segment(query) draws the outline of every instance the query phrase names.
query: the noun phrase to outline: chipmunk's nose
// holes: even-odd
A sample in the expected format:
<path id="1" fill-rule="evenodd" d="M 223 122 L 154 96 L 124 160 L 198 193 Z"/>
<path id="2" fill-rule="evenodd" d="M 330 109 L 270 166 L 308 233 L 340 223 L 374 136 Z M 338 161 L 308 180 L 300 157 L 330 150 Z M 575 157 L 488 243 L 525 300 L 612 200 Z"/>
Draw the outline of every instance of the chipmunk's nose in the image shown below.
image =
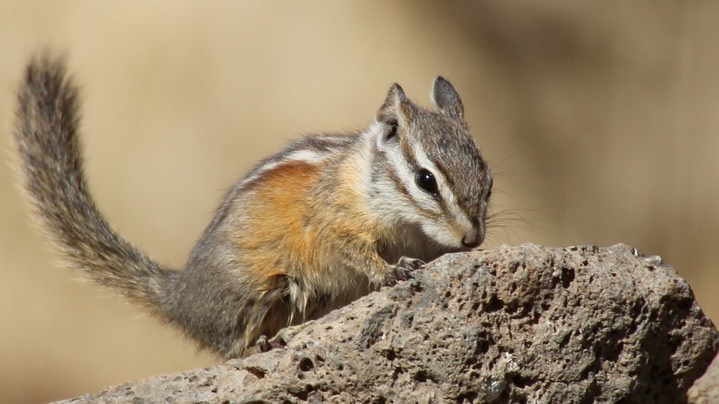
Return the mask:
<path id="1" fill-rule="evenodd" d="M 484 226 L 478 224 L 473 226 L 471 230 L 467 233 L 465 235 L 462 240 L 463 245 L 468 248 L 474 248 L 479 246 L 483 242 L 484 238 Z"/>

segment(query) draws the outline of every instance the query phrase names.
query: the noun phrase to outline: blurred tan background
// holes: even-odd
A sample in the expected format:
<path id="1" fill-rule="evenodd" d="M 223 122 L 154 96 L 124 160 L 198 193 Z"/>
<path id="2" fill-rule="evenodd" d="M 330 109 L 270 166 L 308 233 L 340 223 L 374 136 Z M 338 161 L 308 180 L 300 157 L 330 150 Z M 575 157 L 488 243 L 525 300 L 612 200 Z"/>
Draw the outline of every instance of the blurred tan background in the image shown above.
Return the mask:
<path id="1" fill-rule="evenodd" d="M 257 161 L 302 132 L 363 129 L 381 104 L 391 83 L 398 80 L 413 99 L 427 103 L 431 82 L 438 73 L 450 78 L 464 99 L 468 120 L 487 159 L 498 173 L 493 209 L 510 211 L 501 227 L 493 229 L 488 246 L 529 241 L 549 245 L 630 243 L 646 253 L 662 255 L 691 284 L 705 312 L 719 320 L 717 259 L 719 255 L 719 3 L 701 2 L 486 2 L 302 2 L 78 1 L 32 2 L 3 0 L 0 5 L 0 138 L 9 162 L 15 155 L 10 139 L 15 84 L 30 53 L 44 46 L 67 54 L 71 71 L 84 86 L 83 131 L 90 185 L 99 205 L 116 228 L 159 260 L 181 266 L 226 189 Z M 57 256 L 32 224 L 8 163 L 0 165 L 0 400 L 4 402 L 40 402 L 70 397 L 133 379 L 217 363 L 173 331 L 107 291 L 78 281 L 78 275 L 57 265 Z"/>

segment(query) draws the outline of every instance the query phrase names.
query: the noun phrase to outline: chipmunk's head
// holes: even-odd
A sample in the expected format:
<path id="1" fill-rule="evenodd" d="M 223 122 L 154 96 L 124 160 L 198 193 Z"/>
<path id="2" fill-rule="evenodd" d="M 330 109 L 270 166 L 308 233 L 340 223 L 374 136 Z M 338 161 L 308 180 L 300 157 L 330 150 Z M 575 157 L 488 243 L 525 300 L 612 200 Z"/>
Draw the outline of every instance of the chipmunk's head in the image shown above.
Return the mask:
<path id="1" fill-rule="evenodd" d="M 376 122 L 371 131 L 375 137 L 375 151 L 371 185 L 374 207 L 379 212 L 383 212 L 393 226 L 418 228 L 439 252 L 468 250 L 479 246 L 484 240 L 487 209 L 492 187 L 492 174 L 469 132 L 465 121 L 463 105 L 459 96 L 451 84 L 441 76 L 434 81 L 431 98 L 435 106 L 434 110 L 427 110 L 411 102 L 399 85 L 395 84 L 391 87 L 385 102 L 376 115 Z"/>

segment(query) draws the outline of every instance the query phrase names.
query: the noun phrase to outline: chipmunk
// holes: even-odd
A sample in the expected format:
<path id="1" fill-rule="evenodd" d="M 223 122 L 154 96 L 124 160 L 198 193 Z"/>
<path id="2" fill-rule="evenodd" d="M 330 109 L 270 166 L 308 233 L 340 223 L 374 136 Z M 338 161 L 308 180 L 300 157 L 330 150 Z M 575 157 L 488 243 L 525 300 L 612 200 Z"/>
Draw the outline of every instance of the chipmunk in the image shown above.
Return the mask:
<path id="1" fill-rule="evenodd" d="M 158 263 L 113 230 L 97 208 L 88 190 L 78 134 L 79 120 L 78 88 L 67 74 L 62 60 L 43 53 L 30 60 L 19 88 L 14 136 L 21 158 L 25 187 L 40 218 L 69 262 L 99 284 L 119 290 L 123 295 L 180 329 L 203 348 L 227 358 L 242 356 L 260 340 L 276 335 L 282 328 L 317 318 L 386 285 L 410 278 L 413 270 L 443 254 L 473 249 L 483 242 L 493 175 L 468 131 L 461 99 L 449 81 L 437 76 L 432 88 L 433 111 L 410 102 L 400 85 L 393 84 L 369 128 L 359 133 L 310 135 L 295 141 L 282 151 L 257 163 L 227 194 L 181 271 Z"/>

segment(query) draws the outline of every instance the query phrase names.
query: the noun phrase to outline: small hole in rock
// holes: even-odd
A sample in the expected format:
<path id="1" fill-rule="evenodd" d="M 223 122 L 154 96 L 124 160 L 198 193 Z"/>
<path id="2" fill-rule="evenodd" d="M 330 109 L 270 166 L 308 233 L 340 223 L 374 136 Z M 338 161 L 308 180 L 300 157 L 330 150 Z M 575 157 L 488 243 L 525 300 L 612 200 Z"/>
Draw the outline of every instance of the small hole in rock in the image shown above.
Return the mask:
<path id="1" fill-rule="evenodd" d="M 304 358 L 302 359 L 301 359 L 298 366 L 301 371 L 308 371 L 314 368 L 314 364 L 312 360 L 308 358 Z"/>

